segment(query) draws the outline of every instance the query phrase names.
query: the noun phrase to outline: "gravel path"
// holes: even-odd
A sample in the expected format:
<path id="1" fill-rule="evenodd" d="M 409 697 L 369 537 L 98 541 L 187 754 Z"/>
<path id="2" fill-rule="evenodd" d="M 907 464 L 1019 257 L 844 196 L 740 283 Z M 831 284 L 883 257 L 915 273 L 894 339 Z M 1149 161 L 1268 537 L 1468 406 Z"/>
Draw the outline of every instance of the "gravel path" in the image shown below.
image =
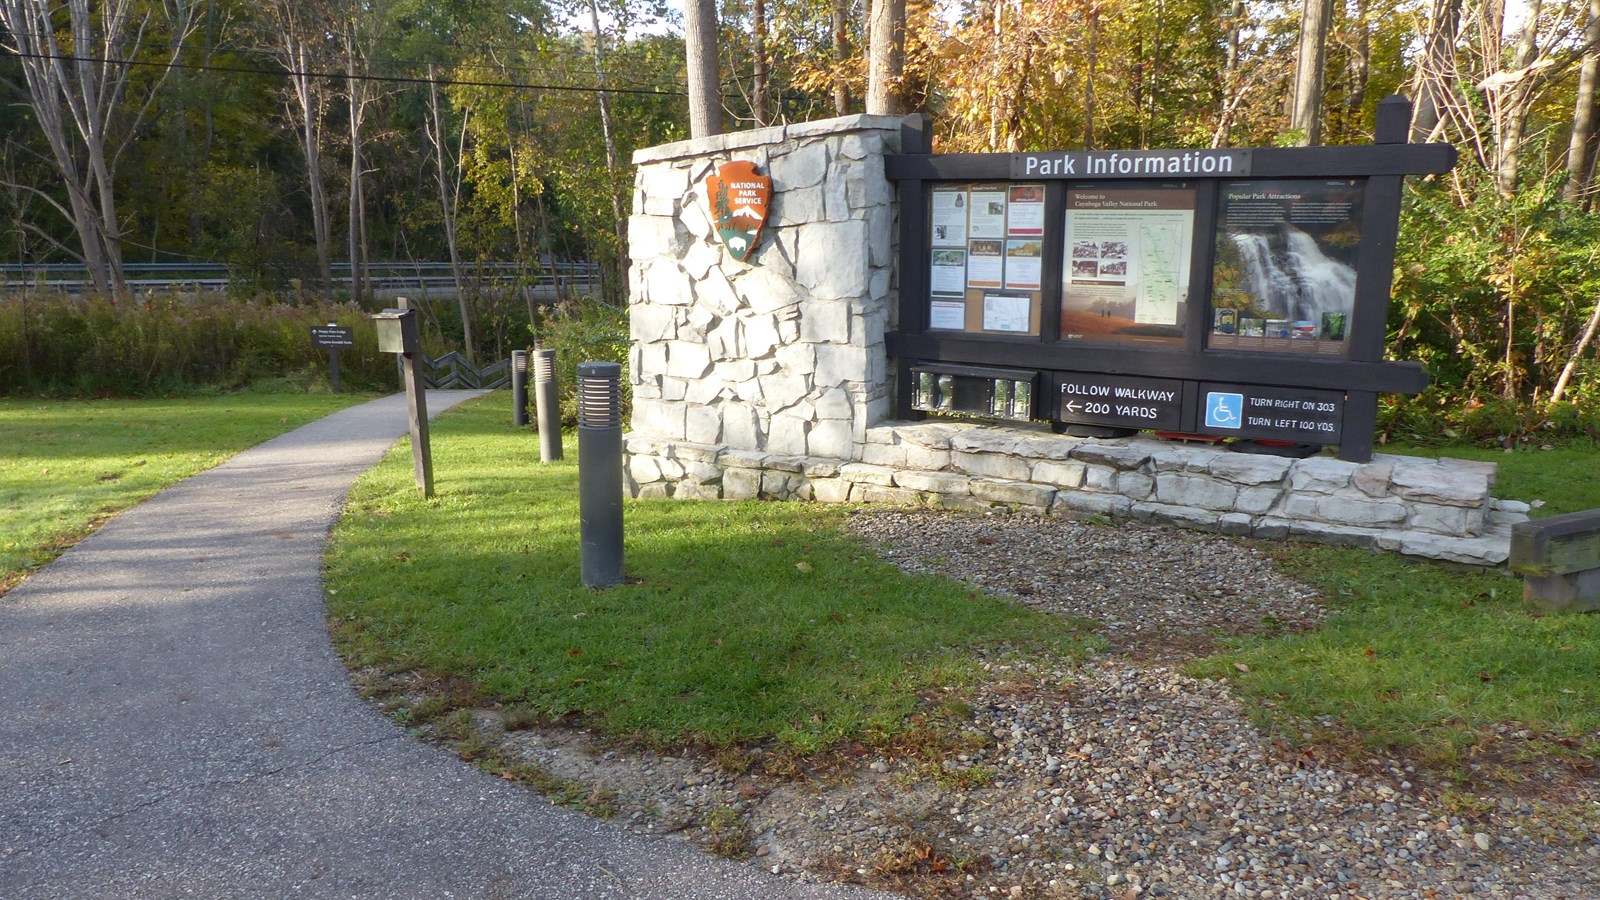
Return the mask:
<path id="1" fill-rule="evenodd" d="M 1564 802 L 1450 797 L 1398 762 L 1377 762 L 1358 772 L 1272 742 L 1255 730 L 1224 684 L 1185 677 L 1170 662 L 1221 633 L 1308 626 L 1322 620 L 1314 591 L 1277 573 L 1268 557 L 1235 540 L 1129 524 L 1110 526 L 1006 516 L 863 509 L 850 526 L 905 569 L 951 574 L 1036 607 L 1100 621 L 1118 651 L 1081 666 L 1049 660 L 990 662 L 984 686 L 965 698 L 956 740 L 934 764 L 924 748 L 895 753 L 850 749 L 796 773 L 789 761 L 756 753 L 731 759 L 660 755 L 605 747 L 580 730 L 502 732 L 490 712 L 479 723 L 509 757 L 534 763 L 559 778 L 602 787 L 603 801 L 635 832 L 676 834 L 702 845 L 753 851 L 755 865 L 778 872 L 808 872 L 929 897 L 1349 897 L 1583 898 L 1600 896 L 1600 793 L 1593 782 L 1577 782 Z"/>
<path id="2" fill-rule="evenodd" d="M 703 900 L 866 898 L 867 892 L 842 886 L 800 884 L 694 852 L 679 843 L 642 839 L 548 803 L 408 736 L 356 697 L 327 636 L 320 565 L 326 538 L 349 484 L 407 431 L 406 399 L 394 396 L 349 408 L 249 450 L 116 517 L 0 600 L 0 898 L 497 898 Z M 477 393 L 437 391 L 428 394 L 433 413 Z M 449 479 L 448 461 L 436 460 L 440 480 Z"/>

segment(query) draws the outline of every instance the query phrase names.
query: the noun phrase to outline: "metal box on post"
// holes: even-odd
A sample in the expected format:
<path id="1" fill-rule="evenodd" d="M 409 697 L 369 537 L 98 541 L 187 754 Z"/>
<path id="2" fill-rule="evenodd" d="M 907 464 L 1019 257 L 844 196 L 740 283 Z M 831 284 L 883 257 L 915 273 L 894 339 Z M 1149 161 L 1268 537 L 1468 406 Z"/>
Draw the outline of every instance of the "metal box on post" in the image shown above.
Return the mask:
<path id="1" fill-rule="evenodd" d="M 380 352 L 404 354 L 408 355 L 415 352 L 418 346 L 418 331 L 415 311 L 410 309 L 398 309 L 390 308 L 377 313 L 372 316 L 376 328 Z"/>

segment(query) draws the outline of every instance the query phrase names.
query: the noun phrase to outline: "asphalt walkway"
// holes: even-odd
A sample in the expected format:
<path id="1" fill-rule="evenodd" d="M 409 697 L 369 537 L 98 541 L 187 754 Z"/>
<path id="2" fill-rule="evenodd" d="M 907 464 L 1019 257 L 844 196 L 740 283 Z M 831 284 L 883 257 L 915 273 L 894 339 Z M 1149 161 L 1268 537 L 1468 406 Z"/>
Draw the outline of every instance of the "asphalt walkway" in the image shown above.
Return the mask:
<path id="1" fill-rule="evenodd" d="M 123 513 L 0 600 L 0 898 L 202 897 L 545 898 L 862 898 L 879 895 L 837 886 L 799 884 L 700 853 L 680 841 L 643 838 L 548 803 L 531 792 L 486 774 L 415 740 L 355 695 L 325 631 L 320 567 L 324 544 L 349 485 L 407 431 L 403 395 L 352 407 L 250 450 Z M 429 411 L 438 412 L 473 394 L 433 391 Z"/>

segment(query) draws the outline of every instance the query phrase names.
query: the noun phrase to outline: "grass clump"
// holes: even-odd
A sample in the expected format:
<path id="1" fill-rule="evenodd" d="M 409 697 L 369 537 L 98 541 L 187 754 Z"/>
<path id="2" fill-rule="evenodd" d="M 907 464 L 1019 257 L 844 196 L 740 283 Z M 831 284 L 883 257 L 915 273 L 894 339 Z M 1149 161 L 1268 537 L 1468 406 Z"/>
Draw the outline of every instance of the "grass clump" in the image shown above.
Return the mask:
<path id="1" fill-rule="evenodd" d="M 0 594 L 18 582 L 28 572 L 50 562 L 108 518 L 179 481 L 215 465 L 242 450 L 365 398 L 353 395 L 253 393 L 136 400 L 53 400 L 0 398 L 0 512 Z"/>
<path id="2" fill-rule="evenodd" d="M 1491 749 L 1500 757 L 1507 725 L 1538 741 L 1575 747 L 1570 752 L 1598 759 L 1593 738 L 1600 725 L 1600 616 L 1542 616 L 1522 605 L 1520 583 L 1498 571 L 1459 571 L 1394 555 L 1321 547 L 1297 547 L 1279 552 L 1279 563 L 1297 577 L 1322 587 L 1331 615 L 1323 628 L 1290 636 L 1236 639 L 1231 650 L 1190 664 L 1190 673 L 1225 679 L 1252 704 L 1257 715 L 1279 731 L 1354 737 L 1371 749 L 1403 750 L 1423 762 L 1463 776 L 1468 758 Z"/>
<path id="3" fill-rule="evenodd" d="M 771 740 L 801 752 L 903 728 L 921 689 L 963 682 L 976 671 L 969 651 L 979 645 L 1071 654 L 1085 642 L 1071 623 L 983 596 L 942 578 L 905 576 L 840 529 L 846 509 L 803 504 L 666 501 L 630 502 L 626 508 L 628 584 L 602 592 L 584 589 L 579 579 L 576 453 L 559 463 L 539 466 L 530 434 L 512 429 L 505 397 L 499 395 L 440 417 L 432 432 L 438 497 L 420 502 L 411 481 L 409 453 L 403 446 L 356 485 L 328 556 L 329 609 L 343 650 L 353 665 L 381 667 L 401 656 L 431 674 L 471 679 L 491 700 L 545 719 L 580 718 L 607 735 L 718 746 Z"/>
<path id="4" fill-rule="evenodd" d="M 754 846 L 748 823 L 735 809 L 719 806 L 707 815 L 704 826 L 707 836 L 707 846 L 714 854 L 730 859 L 746 859 L 754 853 Z"/>

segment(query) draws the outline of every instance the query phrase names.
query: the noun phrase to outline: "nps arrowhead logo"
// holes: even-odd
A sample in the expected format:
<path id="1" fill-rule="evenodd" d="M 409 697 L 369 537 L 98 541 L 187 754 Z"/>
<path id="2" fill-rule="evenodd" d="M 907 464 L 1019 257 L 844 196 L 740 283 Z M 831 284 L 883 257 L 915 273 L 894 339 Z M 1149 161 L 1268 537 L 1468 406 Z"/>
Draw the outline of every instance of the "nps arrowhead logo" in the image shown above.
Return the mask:
<path id="1" fill-rule="evenodd" d="M 707 197 L 717 233 L 737 260 L 746 261 L 753 252 L 769 212 L 772 189 L 770 177 L 757 174 L 754 162 L 738 161 L 723 164 L 705 180 Z"/>

